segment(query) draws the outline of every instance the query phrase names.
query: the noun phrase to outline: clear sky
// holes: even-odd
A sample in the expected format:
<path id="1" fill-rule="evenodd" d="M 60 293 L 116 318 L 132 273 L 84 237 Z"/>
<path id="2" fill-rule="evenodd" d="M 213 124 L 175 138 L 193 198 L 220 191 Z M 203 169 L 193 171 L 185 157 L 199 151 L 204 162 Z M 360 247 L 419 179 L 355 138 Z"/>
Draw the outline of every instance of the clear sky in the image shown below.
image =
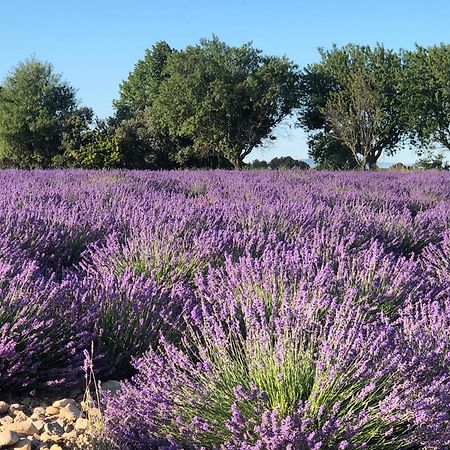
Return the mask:
<path id="1" fill-rule="evenodd" d="M 48 61 L 77 89 L 82 104 L 93 107 L 98 116 L 104 117 L 112 113 L 112 99 L 117 98 L 119 84 L 151 45 L 160 40 L 165 40 L 173 47 L 180 49 L 214 33 L 228 44 L 239 45 L 249 41 L 268 54 L 287 55 L 301 67 L 318 59 L 317 48 L 349 43 L 372 44 L 380 42 L 391 48 L 413 48 L 415 43 L 426 45 L 450 42 L 450 0 L 169 0 L 0 0 L 0 80 L 18 63 L 31 56 Z M 290 155 L 299 159 L 307 158 L 307 148 L 303 132 L 283 127 L 278 134 L 279 138 L 269 149 L 253 152 L 250 158 L 270 159 L 275 156 Z M 412 151 L 402 151 L 393 158 L 381 157 L 385 161 L 412 162 L 415 157 Z"/>

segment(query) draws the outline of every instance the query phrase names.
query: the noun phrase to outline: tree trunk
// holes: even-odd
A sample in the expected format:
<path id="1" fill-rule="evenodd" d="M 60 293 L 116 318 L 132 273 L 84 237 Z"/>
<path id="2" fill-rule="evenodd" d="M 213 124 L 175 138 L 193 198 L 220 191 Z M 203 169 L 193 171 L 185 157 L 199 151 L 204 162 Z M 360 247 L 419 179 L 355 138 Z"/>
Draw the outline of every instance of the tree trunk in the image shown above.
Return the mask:
<path id="1" fill-rule="evenodd" d="M 366 162 L 367 165 L 369 170 L 373 170 L 377 168 L 377 156 L 371 152 L 367 157 Z"/>
<path id="2" fill-rule="evenodd" d="M 365 171 L 366 169 L 367 159 L 364 155 L 361 161 L 360 161 L 358 166 L 358 170 Z"/>
<path id="3" fill-rule="evenodd" d="M 233 163 L 235 170 L 239 170 L 238 171 L 242 170 L 242 160 L 238 158 L 239 159 L 236 159 Z"/>

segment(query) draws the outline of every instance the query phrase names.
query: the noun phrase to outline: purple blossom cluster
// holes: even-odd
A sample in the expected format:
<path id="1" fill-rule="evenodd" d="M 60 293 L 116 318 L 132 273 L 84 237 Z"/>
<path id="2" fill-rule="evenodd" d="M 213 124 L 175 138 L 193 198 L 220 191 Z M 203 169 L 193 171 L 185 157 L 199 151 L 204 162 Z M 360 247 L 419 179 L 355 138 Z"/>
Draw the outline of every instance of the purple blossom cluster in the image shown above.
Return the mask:
<path id="1" fill-rule="evenodd" d="M 94 346 L 93 366 L 99 378 L 123 378 L 121 394 L 105 399 L 105 428 L 114 445 L 123 449 L 305 450 L 310 449 L 447 449 L 450 442 L 450 176 L 442 173 L 407 173 L 229 172 L 1 171 L 0 180 L 0 390 L 30 390 L 46 386 L 69 386 L 82 381 L 84 351 Z"/>

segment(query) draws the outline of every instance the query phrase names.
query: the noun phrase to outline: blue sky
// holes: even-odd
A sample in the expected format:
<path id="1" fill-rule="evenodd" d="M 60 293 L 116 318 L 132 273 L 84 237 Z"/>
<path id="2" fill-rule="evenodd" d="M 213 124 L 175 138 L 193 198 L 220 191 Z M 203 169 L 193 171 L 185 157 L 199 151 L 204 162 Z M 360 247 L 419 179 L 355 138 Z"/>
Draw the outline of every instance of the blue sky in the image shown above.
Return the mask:
<path id="1" fill-rule="evenodd" d="M 343 45 L 349 42 L 361 44 L 374 44 L 379 41 L 391 48 L 412 48 L 415 42 L 426 45 L 450 41 L 450 0 L 440 0 L 225 0 L 221 1 L 191 0 L 122 0 L 58 0 L 3 0 L 0 4 L 0 80 L 19 62 L 31 56 L 48 61 L 76 88 L 83 104 L 93 107 L 98 116 L 103 117 L 112 113 L 112 99 L 117 97 L 119 84 L 142 56 L 145 50 L 158 40 L 166 40 L 171 46 L 180 49 L 214 33 L 227 43 L 237 45 L 250 41 L 267 54 L 287 55 L 301 67 L 318 59 L 317 47 L 330 47 L 332 43 Z M 289 154 L 300 159 L 308 157 L 304 132 L 283 127 L 278 131 L 279 139 L 268 149 L 255 151 L 250 158 L 269 158 Z M 413 162 L 415 152 L 403 150 L 393 158 L 381 157 L 385 161 Z"/>

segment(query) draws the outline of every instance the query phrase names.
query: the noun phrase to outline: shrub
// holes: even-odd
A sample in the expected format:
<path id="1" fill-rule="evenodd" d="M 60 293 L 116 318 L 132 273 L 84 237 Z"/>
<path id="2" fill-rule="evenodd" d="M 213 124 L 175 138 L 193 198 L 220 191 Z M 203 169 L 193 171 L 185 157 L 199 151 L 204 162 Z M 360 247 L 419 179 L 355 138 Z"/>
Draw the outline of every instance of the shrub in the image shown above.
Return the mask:
<path id="1" fill-rule="evenodd" d="M 159 337 L 162 333 L 168 340 L 179 340 L 181 329 L 180 318 L 184 310 L 192 308 L 194 299 L 191 291 L 179 284 L 173 285 L 171 290 L 161 287 L 154 281 L 127 270 L 117 276 L 110 272 L 87 276 L 82 282 L 82 286 L 75 293 L 80 302 L 88 303 L 94 314 L 95 320 L 93 328 L 95 357 L 94 367 L 99 378 L 119 379 L 124 378 L 133 373 L 130 363 L 131 358 L 140 356 L 150 348 L 156 348 Z"/>
<path id="2" fill-rule="evenodd" d="M 7 263 L 0 263 L 0 391 L 15 389 L 29 389 L 48 386 L 77 384 L 82 376 L 82 352 L 93 338 L 92 327 L 93 317 L 86 305 L 75 301 L 66 283 L 58 284 L 41 276 L 35 263 L 26 263 L 21 270 Z M 78 319 L 83 316 L 83 323 Z"/>
<path id="3" fill-rule="evenodd" d="M 444 365 L 448 360 L 437 361 L 431 352 L 418 355 L 416 344 L 422 342 L 420 326 L 412 343 L 405 338 L 401 327 L 381 315 L 368 317 L 365 306 L 355 306 L 354 298 L 347 298 L 339 305 L 329 297 L 313 301 L 303 294 L 288 302 L 283 299 L 269 304 L 255 294 L 244 299 L 214 298 L 203 302 L 200 310 L 195 310 L 189 321 L 194 323 L 179 349 L 163 340 L 161 355 L 150 352 L 136 363 L 138 373 L 131 382 L 124 382 L 120 396 L 108 399 L 106 413 L 108 430 L 122 448 L 142 449 L 165 441 L 179 448 L 191 445 L 195 448 L 257 449 L 312 448 L 351 448 L 396 449 L 412 445 L 423 445 L 434 449 L 450 440 L 449 418 L 445 406 L 449 399 L 449 377 Z M 434 378 L 436 369 L 441 377 Z M 432 378 L 437 383 L 429 385 Z"/>

